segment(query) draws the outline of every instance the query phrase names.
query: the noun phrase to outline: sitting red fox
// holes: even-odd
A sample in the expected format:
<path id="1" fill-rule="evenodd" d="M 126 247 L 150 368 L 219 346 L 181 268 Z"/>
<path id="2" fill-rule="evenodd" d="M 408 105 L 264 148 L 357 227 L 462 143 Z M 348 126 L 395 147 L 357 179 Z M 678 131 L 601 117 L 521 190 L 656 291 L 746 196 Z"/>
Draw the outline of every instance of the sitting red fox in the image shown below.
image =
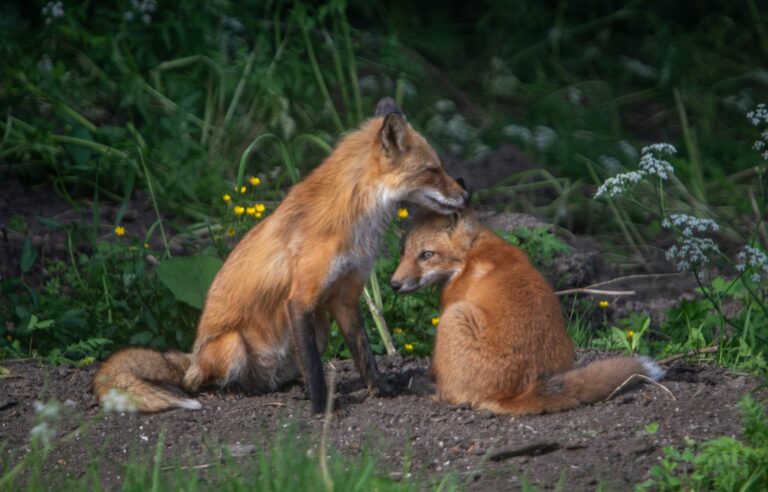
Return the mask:
<path id="1" fill-rule="evenodd" d="M 127 405 L 141 411 L 160 411 L 175 407 L 198 409 L 200 404 L 186 395 L 206 385 L 236 385 L 247 390 L 273 390 L 283 383 L 303 376 L 313 412 L 323 412 L 326 402 L 326 386 L 320 357 L 328 341 L 329 315 L 337 321 L 360 374 L 371 391 L 387 392 L 387 382 L 379 373 L 361 319 L 358 302 L 378 251 L 379 240 L 400 201 L 410 201 L 447 215 L 463 207 L 467 196 L 463 188 L 447 175 L 434 149 L 411 127 L 393 100 L 385 97 L 378 104 L 375 116 L 344 137 L 320 166 L 290 190 L 278 208 L 240 241 L 216 276 L 207 295 L 191 355 L 175 352 L 163 354 L 146 349 L 130 348 L 117 353 L 104 362 L 95 376 L 93 387 L 102 404 L 127 401 Z"/>
<path id="2" fill-rule="evenodd" d="M 449 217 L 430 213 L 419 219 L 408 233 L 399 265 L 390 282 L 396 292 L 407 293 L 434 283 L 442 284 L 440 320 L 437 331 L 430 375 L 435 379 L 438 399 L 457 404 L 468 403 L 477 408 L 508 414 L 525 414 L 560 411 L 603 399 L 635 373 L 658 380 L 664 373 L 658 365 L 646 358 L 618 357 L 597 361 L 580 368 L 573 368 L 574 347 L 566 331 L 560 305 L 548 283 L 532 265 L 524 252 L 501 239 L 489 229 L 479 223 L 473 213 L 467 212 Z"/>

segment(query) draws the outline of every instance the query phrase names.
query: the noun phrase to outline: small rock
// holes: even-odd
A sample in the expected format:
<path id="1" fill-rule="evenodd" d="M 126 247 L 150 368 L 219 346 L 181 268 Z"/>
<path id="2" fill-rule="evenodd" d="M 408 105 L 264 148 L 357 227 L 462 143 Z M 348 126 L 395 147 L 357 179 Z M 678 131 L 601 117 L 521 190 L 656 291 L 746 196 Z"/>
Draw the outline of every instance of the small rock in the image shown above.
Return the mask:
<path id="1" fill-rule="evenodd" d="M 235 444 L 224 445 L 223 449 L 227 450 L 231 456 L 236 458 L 246 456 L 255 453 L 256 449 L 255 445 L 235 443 Z"/>

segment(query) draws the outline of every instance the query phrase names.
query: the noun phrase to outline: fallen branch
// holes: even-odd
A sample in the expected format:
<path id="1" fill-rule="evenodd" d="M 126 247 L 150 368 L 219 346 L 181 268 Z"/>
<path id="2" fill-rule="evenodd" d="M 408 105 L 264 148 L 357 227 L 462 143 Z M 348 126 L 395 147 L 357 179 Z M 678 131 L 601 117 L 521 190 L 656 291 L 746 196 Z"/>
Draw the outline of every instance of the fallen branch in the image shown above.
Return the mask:
<path id="1" fill-rule="evenodd" d="M 665 365 L 678 360 L 688 357 L 709 353 L 716 353 L 719 349 L 719 345 L 714 345 L 716 346 L 707 347 L 690 351 L 682 354 L 679 354 L 657 361 L 658 364 Z"/>
<path id="2" fill-rule="evenodd" d="M 658 387 L 664 391 L 672 400 L 676 400 L 676 398 L 673 394 L 667 387 L 656 381 L 651 378 L 641 374 L 633 374 L 628 378 L 620 385 L 611 392 L 604 400 L 605 401 L 609 400 L 618 393 L 624 388 L 628 385 L 632 383 L 636 378 L 644 380 Z"/>

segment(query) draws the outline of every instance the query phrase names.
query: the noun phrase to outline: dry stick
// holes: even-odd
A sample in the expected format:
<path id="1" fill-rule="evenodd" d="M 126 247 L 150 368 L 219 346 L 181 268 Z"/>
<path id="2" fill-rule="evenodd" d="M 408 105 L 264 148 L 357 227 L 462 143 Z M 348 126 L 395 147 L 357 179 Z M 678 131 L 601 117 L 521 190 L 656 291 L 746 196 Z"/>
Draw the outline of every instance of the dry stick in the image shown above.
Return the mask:
<path id="1" fill-rule="evenodd" d="M 620 281 L 647 278 L 656 278 L 681 275 L 684 273 L 662 273 L 660 274 L 637 274 L 619 277 L 613 279 L 592 284 L 585 287 L 565 290 L 556 292 L 555 295 L 564 295 L 576 293 L 582 293 L 604 295 L 615 296 L 634 295 L 636 291 L 612 291 L 595 289 L 595 287 L 599 287 Z"/>
<path id="2" fill-rule="evenodd" d="M 326 491 L 333 492 L 334 486 L 328 467 L 327 445 L 328 431 L 333 411 L 335 392 L 335 383 L 336 367 L 331 363 L 329 363 L 330 369 L 327 400 L 323 424 L 320 446 L 320 455 L 319 457 L 321 473 L 326 487 Z"/>
<path id="3" fill-rule="evenodd" d="M 586 288 L 576 288 L 559 291 L 558 290 L 555 294 L 559 296 L 564 295 L 582 293 L 586 294 L 590 294 L 610 296 L 631 296 L 636 294 L 636 291 L 632 290 L 628 291 L 617 291 L 607 290 L 593 289 L 585 287 Z"/>
<path id="4" fill-rule="evenodd" d="M 620 385 L 609 394 L 610 395 L 603 400 L 605 401 L 609 400 L 616 394 L 629 384 L 634 381 L 635 378 L 639 378 L 644 380 L 662 389 L 672 400 L 676 400 L 676 399 L 672 392 L 668 388 L 661 384 L 651 378 L 641 374 L 633 374 L 628 378 Z"/>
<path id="5" fill-rule="evenodd" d="M 661 365 L 665 365 L 683 358 L 694 356 L 701 354 L 712 353 L 719 351 L 719 345 L 714 345 L 714 346 L 693 350 L 682 354 L 678 354 L 658 361 L 656 362 Z"/>

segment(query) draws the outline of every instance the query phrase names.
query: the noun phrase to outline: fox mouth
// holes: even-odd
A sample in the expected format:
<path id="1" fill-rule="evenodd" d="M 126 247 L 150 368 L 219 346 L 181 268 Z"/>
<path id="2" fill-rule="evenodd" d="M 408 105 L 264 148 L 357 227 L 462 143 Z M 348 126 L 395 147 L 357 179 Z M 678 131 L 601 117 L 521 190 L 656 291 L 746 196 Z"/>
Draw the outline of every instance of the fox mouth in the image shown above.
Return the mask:
<path id="1" fill-rule="evenodd" d="M 417 196 L 417 201 L 423 205 L 441 214 L 450 214 L 464 208 L 465 202 L 464 197 L 459 197 L 458 199 L 448 198 L 444 196 L 440 193 L 432 190 L 428 190 L 421 193 Z"/>

